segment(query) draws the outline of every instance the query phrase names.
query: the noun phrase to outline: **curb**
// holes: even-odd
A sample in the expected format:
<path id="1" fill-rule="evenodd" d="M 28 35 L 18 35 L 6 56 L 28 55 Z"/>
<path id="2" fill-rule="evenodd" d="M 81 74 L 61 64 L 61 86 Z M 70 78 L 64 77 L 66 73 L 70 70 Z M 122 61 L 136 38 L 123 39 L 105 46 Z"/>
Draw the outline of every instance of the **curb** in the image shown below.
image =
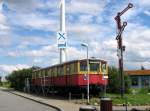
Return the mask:
<path id="1" fill-rule="evenodd" d="M 65 111 L 63 110 L 62 109 L 52 105 L 39 101 L 28 97 L 26 97 L 22 95 L 14 93 L 15 92 L 8 91 L 9 93 L 22 97 L 26 99 L 31 100 L 38 103 L 51 107 L 57 110 L 58 111 Z"/>

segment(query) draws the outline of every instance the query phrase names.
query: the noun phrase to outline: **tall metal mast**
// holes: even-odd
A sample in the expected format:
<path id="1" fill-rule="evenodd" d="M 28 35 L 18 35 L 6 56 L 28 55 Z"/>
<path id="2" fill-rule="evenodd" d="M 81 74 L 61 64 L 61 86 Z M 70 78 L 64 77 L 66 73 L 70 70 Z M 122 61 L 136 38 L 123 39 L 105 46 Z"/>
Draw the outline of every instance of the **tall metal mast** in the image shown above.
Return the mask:
<path id="1" fill-rule="evenodd" d="M 120 88 L 121 90 L 120 91 L 122 99 L 124 96 L 124 86 L 125 88 L 124 83 L 123 66 L 123 51 L 125 51 L 125 46 L 122 45 L 122 33 L 124 29 L 127 24 L 127 22 L 123 22 L 123 24 L 122 26 L 121 19 L 121 15 L 122 15 L 129 9 L 133 7 L 133 4 L 129 3 L 128 5 L 123 11 L 119 12 L 118 13 L 116 17 L 115 18 L 117 24 L 118 34 L 116 38 L 118 45 L 117 49 L 117 53 L 119 60 L 119 69 L 121 81 Z"/>
<path id="2" fill-rule="evenodd" d="M 66 34 L 65 23 L 65 0 L 61 0 L 60 5 L 60 30 L 57 34 L 58 38 L 57 36 L 58 47 L 60 51 L 60 63 L 62 63 L 66 61 L 66 54 L 67 40 Z"/>

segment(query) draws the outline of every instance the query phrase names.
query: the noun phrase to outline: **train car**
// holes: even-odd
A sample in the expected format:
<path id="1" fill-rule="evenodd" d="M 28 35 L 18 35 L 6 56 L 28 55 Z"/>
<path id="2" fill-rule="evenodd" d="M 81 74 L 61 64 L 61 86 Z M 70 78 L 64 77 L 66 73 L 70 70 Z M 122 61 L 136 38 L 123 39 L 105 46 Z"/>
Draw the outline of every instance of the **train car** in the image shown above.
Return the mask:
<path id="1" fill-rule="evenodd" d="M 87 73 L 89 73 L 89 79 L 90 91 L 93 92 L 101 90 L 107 83 L 108 71 L 108 66 L 106 61 L 98 59 L 89 59 L 89 72 L 87 72 L 87 59 L 83 59 L 81 60 L 77 60 L 66 62 L 62 64 L 54 65 L 50 67 L 44 68 L 37 70 L 34 71 L 32 75 L 32 87 L 40 89 L 41 88 L 52 90 L 56 90 L 62 92 L 86 92 L 87 84 Z"/>

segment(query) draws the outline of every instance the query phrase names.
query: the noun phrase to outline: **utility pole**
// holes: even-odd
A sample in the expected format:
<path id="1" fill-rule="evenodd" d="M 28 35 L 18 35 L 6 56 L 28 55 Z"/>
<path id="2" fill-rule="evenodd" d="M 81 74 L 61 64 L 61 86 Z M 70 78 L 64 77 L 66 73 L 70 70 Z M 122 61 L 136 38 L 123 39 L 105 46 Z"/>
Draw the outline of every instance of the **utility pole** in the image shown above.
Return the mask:
<path id="1" fill-rule="evenodd" d="M 116 17 L 115 18 L 117 25 L 118 33 L 116 38 L 118 46 L 117 47 L 117 54 L 119 61 L 119 71 L 121 80 L 120 89 L 121 96 L 123 99 L 124 95 L 124 86 L 125 88 L 124 82 L 123 67 L 123 51 L 125 51 L 125 46 L 121 45 L 123 44 L 122 39 L 122 32 L 123 32 L 125 27 L 127 26 L 127 22 L 123 22 L 123 26 L 121 20 L 121 16 L 129 9 L 133 7 L 133 4 L 129 3 L 128 5 L 123 11 L 119 12 L 118 13 Z"/>

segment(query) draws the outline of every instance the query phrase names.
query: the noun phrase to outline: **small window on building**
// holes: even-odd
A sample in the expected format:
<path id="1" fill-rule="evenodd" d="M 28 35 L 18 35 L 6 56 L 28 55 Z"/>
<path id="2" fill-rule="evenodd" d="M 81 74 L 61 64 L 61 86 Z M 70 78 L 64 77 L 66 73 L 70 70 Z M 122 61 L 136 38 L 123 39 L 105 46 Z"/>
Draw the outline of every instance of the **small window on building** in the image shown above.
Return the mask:
<path id="1" fill-rule="evenodd" d="M 87 62 L 85 61 L 81 61 L 80 64 L 80 71 L 87 71 Z"/>
<path id="2" fill-rule="evenodd" d="M 148 76 L 144 76 L 141 78 L 142 84 L 142 86 L 149 86 L 149 77 Z"/>
<path id="3" fill-rule="evenodd" d="M 132 86 L 138 86 L 138 77 L 131 77 L 131 82 Z"/>

